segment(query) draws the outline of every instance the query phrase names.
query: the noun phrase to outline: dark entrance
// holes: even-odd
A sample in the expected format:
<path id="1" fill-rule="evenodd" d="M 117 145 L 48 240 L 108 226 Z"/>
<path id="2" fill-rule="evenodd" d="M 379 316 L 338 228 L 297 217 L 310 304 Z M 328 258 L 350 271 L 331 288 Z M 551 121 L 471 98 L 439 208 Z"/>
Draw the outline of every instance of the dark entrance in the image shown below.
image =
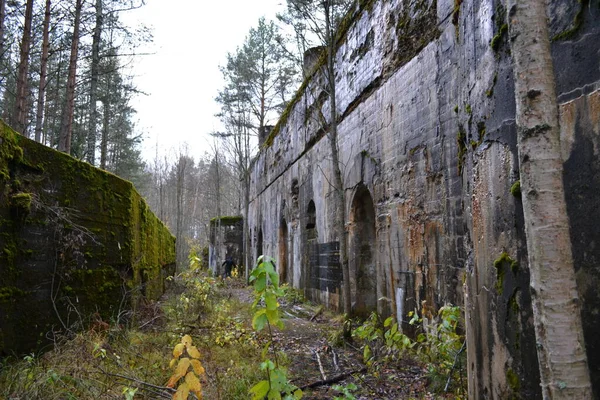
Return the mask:
<path id="1" fill-rule="evenodd" d="M 349 258 L 353 289 L 354 311 L 355 315 L 366 317 L 373 311 L 377 311 L 377 279 L 375 250 L 376 246 L 375 210 L 372 198 L 367 188 L 361 185 L 357 191 L 352 202 L 350 219 L 351 225 L 350 231 Z"/>
<path id="2" fill-rule="evenodd" d="M 280 282 L 283 283 L 287 282 L 288 256 L 288 229 L 286 220 L 282 219 L 280 224 L 279 233 L 279 251 L 278 270 L 280 278 Z"/>

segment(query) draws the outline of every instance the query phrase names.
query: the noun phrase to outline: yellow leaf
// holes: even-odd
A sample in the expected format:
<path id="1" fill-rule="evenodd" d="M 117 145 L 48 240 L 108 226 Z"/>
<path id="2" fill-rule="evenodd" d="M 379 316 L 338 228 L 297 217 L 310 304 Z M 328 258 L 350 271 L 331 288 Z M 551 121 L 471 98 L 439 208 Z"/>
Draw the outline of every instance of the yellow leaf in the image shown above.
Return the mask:
<path id="1" fill-rule="evenodd" d="M 191 345 L 187 347 L 187 351 L 188 353 L 192 358 L 199 359 L 201 355 L 196 346 L 191 346 Z"/>
<path id="2" fill-rule="evenodd" d="M 201 384 L 198 378 L 193 372 L 189 372 L 185 377 L 185 383 L 188 385 L 189 389 L 195 393 L 199 393 L 201 390 Z"/>
<path id="3" fill-rule="evenodd" d="M 192 339 L 190 335 L 186 335 L 182 338 L 181 343 L 184 344 L 186 347 L 192 345 Z"/>
<path id="4" fill-rule="evenodd" d="M 181 343 L 178 343 L 174 348 L 173 353 L 173 357 L 176 358 L 180 357 L 182 355 L 185 348 L 185 345 Z"/>
<path id="5" fill-rule="evenodd" d="M 200 361 L 196 360 L 197 359 L 192 359 L 191 362 L 191 364 L 193 368 L 196 375 L 201 376 L 205 374 L 205 370 Z"/>
<path id="6" fill-rule="evenodd" d="M 190 362 L 189 358 L 181 358 L 179 362 L 176 369 L 175 374 L 181 377 L 185 376 L 190 366 Z"/>
<path id="7" fill-rule="evenodd" d="M 182 376 L 180 375 L 174 374 L 169 380 L 167 384 L 165 385 L 170 388 L 176 387 L 175 386 L 179 380 Z"/>
<path id="8" fill-rule="evenodd" d="M 169 368 L 173 368 L 175 365 L 177 361 L 177 358 L 173 358 L 175 359 L 172 359 L 169 365 Z"/>
<path id="9" fill-rule="evenodd" d="M 179 386 L 176 393 L 173 396 L 173 400 L 187 400 L 189 395 L 189 391 L 190 391 L 188 386 L 185 382 Z"/>

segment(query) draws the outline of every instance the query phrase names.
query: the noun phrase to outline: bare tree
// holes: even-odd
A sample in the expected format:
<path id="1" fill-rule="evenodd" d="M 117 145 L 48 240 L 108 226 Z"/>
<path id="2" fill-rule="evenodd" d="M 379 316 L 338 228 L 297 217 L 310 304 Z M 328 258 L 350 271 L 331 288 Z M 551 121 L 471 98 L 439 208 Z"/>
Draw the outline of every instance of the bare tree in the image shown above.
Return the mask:
<path id="1" fill-rule="evenodd" d="M 63 112 L 58 149 L 66 153 L 70 154 L 71 150 L 71 144 L 73 121 L 75 106 L 75 94 L 76 78 L 78 55 L 80 32 L 80 28 L 82 5 L 83 0 L 76 0 L 74 20 L 73 33 L 71 41 L 71 50 L 67 82 L 66 99 L 66 103 Z"/>
<path id="2" fill-rule="evenodd" d="M 15 109 L 11 123 L 20 132 L 25 135 L 25 131 L 27 122 L 27 110 L 28 84 L 28 78 L 29 58 L 31 43 L 31 31 L 34 0 L 27 0 L 25 14 L 23 33 L 20 49 L 20 59 L 18 69 L 16 96 Z"/>
<path id="3" fill-rule="evenodd" d="M 592 399 L 592 393 L 584 340 L 578 294 L 576 284 L 563 182 L 563 162 L 561 156 L 558 110 L 547 22 L 546 5 L 544 0 L 517 1 L 512 0 L 510 5 L 509 24 L 512 41 L 511 50 L 514 61 L 515 98 L 517 107 L 516 115 L 521 184 L 529 265 L 531 273 L 531 291 L 543 398 L 548 399 Z"/>
<path id="4" fill-rule="evenodd" d="M 35 139 L 37 142 L 41 142 L 44 113 L 44 107 L 46 90 L 47 70 L 49 51 L 49 31 L 51 12 L 51 0 L 46 0 L 43 25 L 42 44 L 42 52 L 40 66 L 40 77 L 38 91 L 36 116 L 35 135 Z"/>

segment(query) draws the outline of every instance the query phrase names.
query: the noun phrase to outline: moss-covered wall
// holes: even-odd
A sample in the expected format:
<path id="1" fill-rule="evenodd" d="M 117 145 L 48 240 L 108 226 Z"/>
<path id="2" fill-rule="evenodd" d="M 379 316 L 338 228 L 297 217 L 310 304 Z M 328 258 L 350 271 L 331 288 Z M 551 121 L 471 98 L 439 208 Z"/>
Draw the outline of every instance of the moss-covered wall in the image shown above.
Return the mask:
<path id="1" fill-rule="evenodd" d="M 49 332 L 85 325 L 92 313 L 97 313 L 105 320 L 113 319 L 121 308 L 130 306 L 141 295 L 155 300 L 163 293 L 165 276 L 173 269 L 175 261 L 175 239 L 151 211 L 131 183 L 64 154 L 34 142 L 18 134 L 0 121 L 0 354 L 28 351 L 45 342 Z"/>

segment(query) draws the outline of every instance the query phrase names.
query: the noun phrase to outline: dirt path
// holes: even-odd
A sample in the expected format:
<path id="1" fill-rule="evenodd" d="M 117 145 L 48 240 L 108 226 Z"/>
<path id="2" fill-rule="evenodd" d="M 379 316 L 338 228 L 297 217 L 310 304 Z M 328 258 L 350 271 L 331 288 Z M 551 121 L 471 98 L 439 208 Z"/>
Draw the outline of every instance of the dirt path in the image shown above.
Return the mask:
<path id="1" fill-rule="evenodd" d="M 289 302 L 281 300 L 280 305 L 285 328 L 274 333 L 274 342 L 278 349 L 285 352 L 289 360 L 288 376 L 295 385 L 304 389 L 304 399 L 331 399 L 338 395 L 344 398 L 340 392 L 333 389 L 334 385 L 346 385 L 352 382 L 359 388 L 352 392 L 356 399 L 426 399 L 433 398 L 426 390 L 427 381 L 423 367 L 411 360 L 404 360 L 391 368 L 381 368 L 375 371 L 368 370 L 363 363 L 362 349 L 355 347 L 360 345 L 344 344 L 339 338 L 342 329 L 340 317 L 328 311 L 318 312 L 321 307 L 309 303 Z M 253 301 L 252 290 L 232 281 L 226 290 L 242 302 L 249 303 Z M 338 378 L 337 382 L 325 384 L 322 382 Z"/>

